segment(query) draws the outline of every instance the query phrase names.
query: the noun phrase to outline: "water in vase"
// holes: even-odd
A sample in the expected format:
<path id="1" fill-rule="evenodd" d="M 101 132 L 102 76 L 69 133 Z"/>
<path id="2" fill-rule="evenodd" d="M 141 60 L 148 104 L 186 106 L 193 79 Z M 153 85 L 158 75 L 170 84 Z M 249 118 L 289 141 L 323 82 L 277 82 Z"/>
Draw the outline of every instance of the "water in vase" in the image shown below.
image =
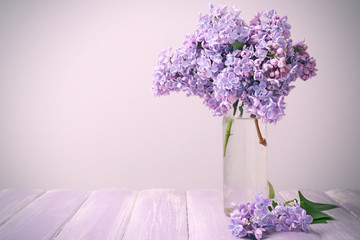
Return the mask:
<path id="1" fill-rule="evenodd" d="M 268 193 L 267 178 L 267 153 L 266 146 L 259 143 L 259 137 L 257 133 L 257 129 L 253 118 L 233 118 L 226 116 L 223 119 L 223 135 L 225 140 L 226 130 L 229 129 L 229 121 L 232 121 L 229 138 L 226 147 L 224 150 L 224 168 L 223 177 L 224 181 L 223 188 L 225 213 L 228 215 L 232 212 L 232 202 L 239 204 L 254 200 L 254 196 L 256 193 L 260 193 L 267 197 Z M 259 123 L 259 130 L 261 131 L 262 137 L 266 138 L 266 125 Z"/>

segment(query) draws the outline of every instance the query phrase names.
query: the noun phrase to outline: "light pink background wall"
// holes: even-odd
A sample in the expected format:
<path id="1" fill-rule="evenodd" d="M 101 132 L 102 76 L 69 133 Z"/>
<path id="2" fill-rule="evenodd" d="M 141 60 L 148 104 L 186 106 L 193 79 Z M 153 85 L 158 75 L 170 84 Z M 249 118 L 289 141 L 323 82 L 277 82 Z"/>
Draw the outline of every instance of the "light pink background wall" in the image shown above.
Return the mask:
<path id="1" fill-rule="evenodd" d="M 186 34 L 196 29 L 199 11 L 205 12 L 209 2 L 204 0 L 162 1 L 0 1 L 0 187 L 63 188 L 68 187 L 81 188 L 120 187 L 137 189 L 167 187 L 183 189 L 204 188 L 222 188 L 221 118 L 215 117 L 203 106 L 199 98 L 186 98 L 183 93 L 160 98 L 152 97 L 150 81 L 153 67 L 161 50 L 180 46 Z M 359 1 L 212 1 L 216 4 L 234 5 L 243 10 L 242 15 L 247 21 L 259 10 L 275 9 L 282 15 L 288 15 L 294 41 L 305 37 L 311 55 L 317 59 L 319 75 L 307 82 L 297 82 L 297 86 L 287 99 L 287 116 L 275 126 L 268 126 L 269 177 L 277 189 L 302 188 L 324 189 L 339 188 L 360 188 L 360 132 L 359 121 L 360 111 L 359 76 L 360 58 Z"/>

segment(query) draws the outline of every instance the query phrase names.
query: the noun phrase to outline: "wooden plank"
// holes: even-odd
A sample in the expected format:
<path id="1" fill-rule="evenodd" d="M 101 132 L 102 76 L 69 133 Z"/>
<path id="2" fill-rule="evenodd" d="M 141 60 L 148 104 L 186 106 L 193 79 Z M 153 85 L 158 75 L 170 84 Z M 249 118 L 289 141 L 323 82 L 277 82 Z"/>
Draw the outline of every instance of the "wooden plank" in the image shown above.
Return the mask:
<path id="1" fill-rule="evenodd" d="M 13 216 L 35 199 L 41 195 L 44 191 L 40 190 L 22 189 L 6 189 L 0 191 L 0 226 L 4 224 L 7 221 Z"/>
<path id="2" fill-rule="evenodd" d="M 347 210 L 353 214 L 357 217 L 360 218 L 360 190 L 331 190 L 326 192 L 327 196 L 328 195 L 336 201 L 340 205 Z"/>
<path id="3" fill-rule="evenodd" d="M 48 240 L 55 236 L 63 224 L 74 215 L 74 214 L 86 199 L 89 193 L 85 191 L 67 190 L 53 190 L 46 193 L 31 203 L 8 221 L 0 227 L 0 239 L 13 240 L 26 240 L 33 239 L 40 240 L 44 239 Z"/>
<path id="4" fill-rule="evenodd" d="M 325 212 L 327 213 L 335 218 L 335 220 L 330 221 L 326 224 L 318 224 L 310 225 L 312 230 L 319 235 L 321 239 L 332 240 L 358 240 L 360 235 L 360 223 L 359 219 L 349 212 L 343 208 L 336 208 Z M 305 197 L 311 201 L 325 203 L 336 204 L 338 203 L 323 192 L 317 191 L 301 191 Z M 297 191 L 284 191 L 279 194 L 286 199 L 298 198 Z"/>
<path id="5" fill-rule="evenodd" d="M 210 240 L 222 240 L 239 239 L 234 237 L 228 229 L 228 225 L 230 224 L 230 218 L 225 215 L 223 207 L 223 196 L 221 191 L 217 190 L 195 190 L 191 191 L 187 191 L 188 223 L 189 225 L 189 240 L 201 240 L 205 239 Z M 269 231 L 266 239 L 277 240 L 290 240 L 288 239 L 297 240 L 316 240 L 320 239 L 315 233 L 295 232 L 281 232 Z M 281 197 L 277 196 L 277 200 L 282 201 Z"/>
<path id="6" fill-rule="evenodd" d="M 72 239 L 81 240 L 90 239 L 88 240 L 122 239 L 126 226 L 130 217 L 131 213 L 136 197 L 136 192 L 117 189 L 104 189 L 93 192 L 86 201 L 61 231 L 56 238 L 56 240 L 67 240 Z"/>
<path id="7" fill-rule="evenodd" d="M 187 226 L 186 203 L 185 192 L 170 190 L 155 189 L 157 190 L 146 190 L 139 192 L 134 206 L 133 211 L 123 238 L 125 240 L 133 240 L 137 239 L 146 240 L 163 240 L 167 239 L 176 240 L 188 239 Z"/>
<path id="8" fill-rule="evenodd" d="M 228 231 L 228 226 L 230 222 L 229 218 L 224 214 L 223 197 L 222 193 L 218 190 L 191 190 L 186 192 L 188 213 L 189 240 L 222 240 L 239 239 L 232 236 L 230 229 Z"/>

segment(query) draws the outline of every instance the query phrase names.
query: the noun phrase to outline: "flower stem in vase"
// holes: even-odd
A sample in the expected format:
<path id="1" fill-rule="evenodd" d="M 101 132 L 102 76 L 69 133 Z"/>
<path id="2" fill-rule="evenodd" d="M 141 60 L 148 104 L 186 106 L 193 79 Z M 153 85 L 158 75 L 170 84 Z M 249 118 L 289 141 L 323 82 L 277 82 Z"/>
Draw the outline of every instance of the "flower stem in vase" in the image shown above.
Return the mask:
<path id="1" fill-rule="evenodd" d="M 230 118 L 228 123 L 225 135 L 224 146 L 223 150 L 223 154 L 224 158 L 226 154 L 226 150 L 229 138 L 231 134 L 231 129 L 233 121 L 233 120 L 234 119 Z M 237 109 L 239 101 L 239 100 L 237 100 L 233 105 L 233 118 L 236 114 Z M 242 103 L 239 107 L 240 115 L 240 119 L 243 115 L 243 108 L 244 104 L 242 101 Z"/>
<path id="2" fill-rule="evenodd" d="M 234 119 L 230 118 L 228 124 L 227 123 L 227 128 L 226 130 L 224 144 L 223 155 L 225 158 L 226 152 L 226 150 L 228 142 L 230 135 L 231 128 L 233 120 Z"/>
<path id="3" fill-rule="evenodd" d="M 262 136 L 259 126 L 258 120 L 255 115 L 252 114 L 251 117 L 254 118 L 256 128 L 258 137 L 259 139 L 259 143 L 265 146 L 266 148 L 267 144 L 266 139 L 262 137 Z"/>

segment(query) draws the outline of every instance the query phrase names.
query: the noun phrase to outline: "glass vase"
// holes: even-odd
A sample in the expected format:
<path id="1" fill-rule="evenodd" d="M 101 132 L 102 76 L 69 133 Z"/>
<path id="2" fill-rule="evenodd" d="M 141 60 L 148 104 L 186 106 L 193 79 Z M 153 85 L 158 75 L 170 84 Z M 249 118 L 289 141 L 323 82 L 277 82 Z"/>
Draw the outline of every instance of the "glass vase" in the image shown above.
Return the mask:
<path id="1" fill-rule="evenodd" d="M 261 123 L 253 118 L 249 117 L 239 117 L 223 116 L 223 185 L 224 207 L 225 214 L 229 216 L 233 210 L 232 203 L 241 204 L 250 201 L 254 201 L 254 196 L 256 193 L 260 193 L 264 196 L 268 197 L 267 172 L 267 153 L 266 144 L 261 144 L 259 140 L 261 136 L 265 141 L 266 137 L 266 125 Z"/>

